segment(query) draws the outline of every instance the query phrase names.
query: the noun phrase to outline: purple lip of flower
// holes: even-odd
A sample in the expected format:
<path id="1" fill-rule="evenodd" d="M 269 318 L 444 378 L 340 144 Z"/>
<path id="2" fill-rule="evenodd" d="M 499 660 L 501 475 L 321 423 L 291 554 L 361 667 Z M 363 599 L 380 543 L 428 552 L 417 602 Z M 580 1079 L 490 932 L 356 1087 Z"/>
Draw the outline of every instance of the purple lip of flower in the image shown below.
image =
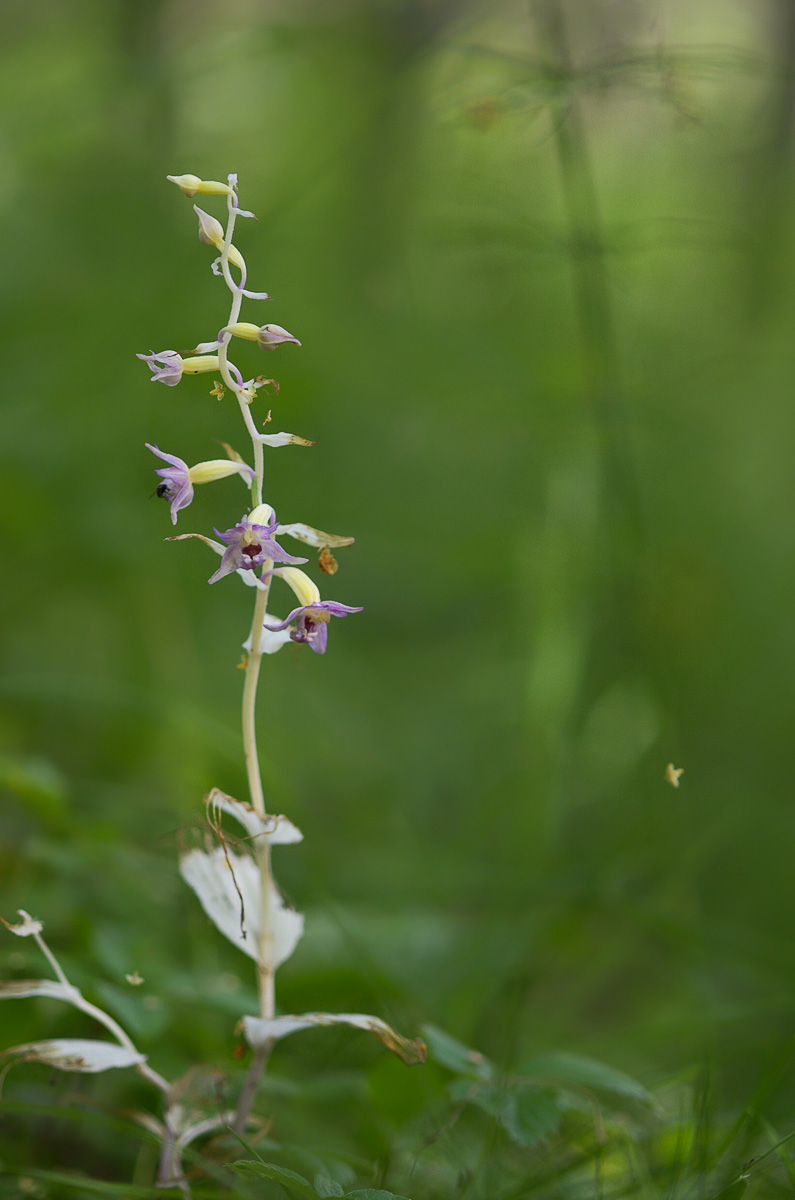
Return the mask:
<path id="1" fill-rule="evenodd" d="M 167 350 L 156 354 L 139 354 L 135 356 L 146 362 L 152 373 L 152 381 L 159 381 L 169 386 L 175 386 L 180 382 L 182 375 L 182 358 L 176 351 Z"/>
<path id="2" fill-rule="evenodd" d="M 194 491 L 190 479 L 188 465 L 180 458 L 160 451 L 157 446 L 146 443 L 146 447 L 158 457 L 171 465 L 165 468 L 157 470 L 156 474 L 163 480 L 158 486 L 156 490 L 157 495 L 170 501 L 170 511 L 173 524 L 177 525 L 177 513 L 192 503 Z"/>
<path id="3" fill-rule="evenodd" d="M 264 625 L 265 629 L 275 633 L 284 629 L 295 619 L 297 628 L 290 634 L 291 639 L 297 643 L 308 644 L 315 653 L 322 654 L 326 652 L 328 636 L 328 624 L 331 616 L 342 617 L 362 611 L 362 607 L 353 607 L 330 601 L 318 602 L 293 610 L 286 620 L 275 626 Z"/>
<path id="4" fill-rule="evenodd" d="M 210 579 L 209 583 L 214 583 L 223 577 L 238 570 L 251 570 L 264 564 L 266 560 L 293 565 L 307 563 L 307 558 L 297 558 L 288 554 L 272 537 L 279 524 L 274 513 L 268 526 L 252 524 L 247 516 L 240 523 L 223 533 L 215 529 L 215 533 L 228 548 L 224 553 L 219 568 Z"/>

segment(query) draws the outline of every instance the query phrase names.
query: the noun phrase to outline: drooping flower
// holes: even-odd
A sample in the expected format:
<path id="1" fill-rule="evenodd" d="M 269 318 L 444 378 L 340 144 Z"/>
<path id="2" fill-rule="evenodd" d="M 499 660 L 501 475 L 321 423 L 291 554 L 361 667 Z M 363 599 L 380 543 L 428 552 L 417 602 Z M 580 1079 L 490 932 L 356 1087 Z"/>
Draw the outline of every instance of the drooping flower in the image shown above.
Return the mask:
<path id="1" fill-rule="evenodd" d="M 295 620 L 295 629 L 290 631 L 290 638 L 297 643 L 308 644 L 315 653 L 324 654 L 327 648 L 328 626 L 331 617 L 342 617 L 362 611 L 362 607 L 352 607 L 332 601 L 321 601 L 319 592 L 313 581 L 302 571 L 288 567 L 275 570 L 274 574 L 284 579 L 302 602 L 301 606 L 293 610 L 283 622 L 273 625 L 263 625 L 270 633 L 282 632 Z"/>
<path id="2" fill-rule="evenodd" d="M 157 495 L 169 500 L 172 522 L 176 525 L 178 512 L 190 505 L 192 501 L 194 485 L 213 481 L 235 474 L 240 474 L 249 486 L 254 478 L 254 470 L 242 462 L 230 459 L 207 460 L 190 467 L 181 458 L 160 451 L 157 446 L 146 443 L 146 447 L 170 466 L 155 471 L 162 481 L 156 489 Z"/>
<path id="3" fill-rule="evenodd" d="M 273 324 L 267 324 L 260 327 L 248 322 L 238 322 L 227 327 L 221 331 L 243 339 L 257 342 L 262 350 L 271 351 L 281 344 L 289 342 L 301 346 L 301 342 L 281 326 Z"/>
<path id="4" fill-rule="evenodd" d="M 254 509 L 235 526 L 224 532 L 213 530 L 227 547 L 218 569 L 208 581 L 212 584 L 225 576 L 239 570 L 252 570 L 270 561 L 288 564 L 306 563 L 307 559 L 290 556 L 272 537 L 279 526 L 271 505 L 263 504 Z"/>
<path id="5" fill-rule="evenodd" d="M 180 381 L 183 374 L 194 374 L 218 370 L 218 355 L 201 355 L 182 358 L 177 351 L 167 350 L 157 353 L 143 354 L 139 353 L 135 356 L 144 361 L 152 372 L 152 381 L 162 382 L 168 386 L 176 386 Z"/>

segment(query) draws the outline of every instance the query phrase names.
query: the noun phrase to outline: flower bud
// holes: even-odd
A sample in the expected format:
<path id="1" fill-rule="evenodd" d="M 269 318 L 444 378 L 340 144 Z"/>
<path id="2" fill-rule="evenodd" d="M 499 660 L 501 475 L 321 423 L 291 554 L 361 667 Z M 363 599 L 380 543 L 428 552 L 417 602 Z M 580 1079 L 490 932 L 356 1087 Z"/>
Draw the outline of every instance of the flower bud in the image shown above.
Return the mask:
<path id="1" fill-rule="evenodd" d="M 217 219 L 194 205 L 194 210 L 198 216 L 199 224 L 198 236 L 201 244 L 210 245 L 223 252 L 225 236 L 223 227 Z M 246 269 L 242 256 L 234 246 L 230 245 L 228 253 L 229 262 L 241 270 Z"/>
<path id="2" fill-rule="evenodd" d="M 320 594 L 318 588 L 309 576 L 298 568 L 288 566 L 279 568 L 277 572 L 292 589 L 300 603 L 304 607 L 320 603 Z"/>
<path id="3" fill-rule="evenodd" d="M 239 338 L 258 342 L 261 349 L 268 351 L 272 350 L 278 345 L 288 341 L 300 346 L 301 342 L 281 326 L 270 324 L 260 327 L 248 322 L 238 322 L 227 327 L 225 331 Z"/>
<path id="4" fill-rule="evenodd" d="M 217 355 L 199 355 L 182 359 L 182 373 L 193 374 L 218 370 L 219 362 Z"/>
<path id="5" fill-rule="evenodd" d="M 266 503 L 263 503 L 253 509 L 248 518 L 249 522 L 254 525 L 261 526 L 267 526 L 271 523 L 274 513 L 272 506 Z"/>
<path id="6" fill-rule="evenodd" d="M 226 459 L 218 459 L 201 462 L 189 468 L 189 476 L 191 484 L 200 484 L 217 480 L 239 473 L 250 481 L 254 473 L 246 464 Z"/>
<path id="7" fill-rule="evenodd" d="M 205 181 L 192 174 L 185 174 L 180 176 L 167 176 L 168 180 L 174 183 L 187 197 L 191 198 L 197 194 L 234 195 L 233 189 L 227 184 L 216 181 Z"/>

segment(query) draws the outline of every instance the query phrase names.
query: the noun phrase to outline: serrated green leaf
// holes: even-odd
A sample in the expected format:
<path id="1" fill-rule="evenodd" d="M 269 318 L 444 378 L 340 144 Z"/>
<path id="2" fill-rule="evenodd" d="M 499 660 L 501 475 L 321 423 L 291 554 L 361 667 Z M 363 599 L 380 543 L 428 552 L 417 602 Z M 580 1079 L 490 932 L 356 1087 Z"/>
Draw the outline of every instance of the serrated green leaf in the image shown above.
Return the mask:
<path id="1" fill-rule="evenodd" d="M 330 1197 L 344 1197 L 345 1193 L 343 1188 L 337 1181 L 322 1175 L 316 1175 L 313 1182 L 316 1193 L 325 1200 Z"/>
<path id="2" fill-rule="evenodd" d="M 502 1120 L 507 1133 L 519 1144 L 529 1147 L 536 1146 L 557 1131 L 561 1120 L 561 1113 L 555 1092 L 551 1089 L 517 1083 L 511 1087 L 511 1102 Z"/>
<path id="3" fill-rule="evenodd" d="M 565 1090 L 568 1086 L 583 1088 L 594 1093 L 605 1103 L 619 1108 L 626 1107 L 622 1102 L 629 1101 L 648 1109 L 656 1108 L 656 1101 L 650 1092 L 640 1083 L 619 1070 L 583 1056 L 564 1053 L 550 1053 L 533 1058 L 524 1068 L 525 1075 L 543 1079 L 545 1083 L 556 1084 Z"/>
<path id="4" fill-rule="evenodd" d="M 271 1163 L 249 1160 L 239 1160 L 234 1165 L 234 1169 L 237 1173 L 246 1177 L 263 1178 L 269 1179 L 280 1184 L 289 1191 L 302 1197 L 306 1200 L 317 1200 L 318 1194 L 310 1183 L 302 1176 L 290 1170 Z"/>
<path id="5" fill-rule="evenodd" d="M 469 1048 L 441 1029 L 429 1024 L 422 1026 L 422 1033 L 427 1043 L 429 1055 L 432 1059 L 456 1073 L 484 1080 L 491 1078 L 494 1074 L 494 1066 L 479 1052 Z"/>

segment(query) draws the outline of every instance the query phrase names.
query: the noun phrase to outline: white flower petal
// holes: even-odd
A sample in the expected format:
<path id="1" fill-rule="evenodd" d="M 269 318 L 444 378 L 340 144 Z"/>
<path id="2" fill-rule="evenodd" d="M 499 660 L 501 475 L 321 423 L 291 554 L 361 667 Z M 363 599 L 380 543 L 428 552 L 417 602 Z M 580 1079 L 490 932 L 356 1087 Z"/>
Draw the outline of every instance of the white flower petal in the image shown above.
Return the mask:
<path id="1" fill-rule="evenodd" d="M 282 619 L 272 614 L 266 614 L 260 636 L 260 653 L 269 655 L 275 653 L 290 641 L 290 627 L 277 631 L 266 629 L 265 624 L 282 624 Z M 243 649 L 250 653 L 252 645 L 252 639 L 251 634 L 243 644 Z"/>

